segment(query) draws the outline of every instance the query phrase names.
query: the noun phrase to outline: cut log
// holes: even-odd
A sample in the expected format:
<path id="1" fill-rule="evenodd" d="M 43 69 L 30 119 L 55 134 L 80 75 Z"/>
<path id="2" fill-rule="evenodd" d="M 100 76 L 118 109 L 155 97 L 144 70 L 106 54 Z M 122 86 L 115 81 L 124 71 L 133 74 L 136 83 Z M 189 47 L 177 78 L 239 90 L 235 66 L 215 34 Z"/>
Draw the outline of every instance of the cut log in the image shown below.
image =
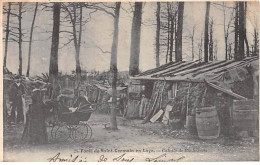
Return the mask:
<path id="1" fill-rule="evenodd" d="M 161 109 L 149 120 L 153 123 L 159 119 L 162 115 L 164 111 Z"/>
<path id="2" fill-rule="evenodd" d="M 169 105 L 167 105 L 165 111 L 162 121 L 165 125 L 167 125 L 169 121 L 169 116 L 170 110 L 171 112 L 173 107 Z"/>

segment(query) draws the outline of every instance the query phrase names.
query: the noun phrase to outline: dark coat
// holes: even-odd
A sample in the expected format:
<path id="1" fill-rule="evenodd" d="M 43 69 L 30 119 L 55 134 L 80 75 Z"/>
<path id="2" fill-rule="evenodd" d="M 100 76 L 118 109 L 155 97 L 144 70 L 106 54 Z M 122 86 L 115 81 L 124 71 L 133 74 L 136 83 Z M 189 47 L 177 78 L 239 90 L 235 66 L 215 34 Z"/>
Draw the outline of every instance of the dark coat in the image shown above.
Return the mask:
<path id="1" fill-rule="evenodd" d="M 13 102 L 20 101 L 21 101 L 21 97 L 24 93 L 25 95 L 25 89 L 23 85 L 24 84 L 20 84 L 19 86 L 15 83 L 13 83 L 10 87 L 9 96 L 9 100 Z"/>

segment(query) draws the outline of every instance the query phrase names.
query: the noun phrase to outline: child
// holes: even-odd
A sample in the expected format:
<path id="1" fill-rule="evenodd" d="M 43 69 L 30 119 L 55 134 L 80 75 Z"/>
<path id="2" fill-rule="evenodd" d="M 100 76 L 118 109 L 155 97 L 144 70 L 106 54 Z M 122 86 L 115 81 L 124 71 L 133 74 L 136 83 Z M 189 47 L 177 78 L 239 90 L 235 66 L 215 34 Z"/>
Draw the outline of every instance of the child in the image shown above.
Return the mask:
<path id="1" fill-rule="evenodd" d="M 88 99 L 88 98 L 85 93 L 85 91 L 81 90 L 79 92 L 79 96 L 75 101 L 73 105 L 74 106 L 68 109 L 72 112 L 75 112 L 79 107 L 79 111 L 82 109 L 91 109 L 92 107 L 91 108 L 91 104 Z"/>

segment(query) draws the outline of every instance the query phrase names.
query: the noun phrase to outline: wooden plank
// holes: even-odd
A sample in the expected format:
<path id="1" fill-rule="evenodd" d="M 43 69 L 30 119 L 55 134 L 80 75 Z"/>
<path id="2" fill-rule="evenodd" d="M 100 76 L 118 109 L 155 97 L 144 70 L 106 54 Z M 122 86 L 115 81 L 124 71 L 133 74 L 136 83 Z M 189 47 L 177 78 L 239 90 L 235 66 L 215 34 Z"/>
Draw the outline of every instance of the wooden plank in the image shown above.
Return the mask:
<path id="1" fill-rule="evenodd" d="M 248 99 L 231 91 L 229 91 L 223 88 L 216 85 L 205 80 L 206 84 L 218 90 L 227 94 L 236 98 L 240 100 L 246 100 Z"/>
<path id="2" fill-rule="evenodd" d="M 139 74 L 139 75 L 136 76 L 142 76 L 147 75 L 161 71 L 169 68 L 179 64 L 180 63 L 182 62 L 170 62 L 170 63 L 163 65 L 157 68 L 152 69 Z"/>
<path id="3" fill-rule="evenodd" d="M 251 62 L 252 62 L 256 59 L 250 59 L 252 60 L 242 61 L 242 62 L 237 64 L 233 66 L 224 67 L 219 69 L 220 70 L 214 70 L 214 74 L 218 74 L 219 73 L 224 72 L 235 69 L 236 68 L 244 66 L 250 63 Z"/>
<path id="4" fill-rule="evenodd" d="M 180 64 L 173 67 L 171 67 L 168 69 L 166 69 L 162 71 L 152 74 L 151 73 L 151 77 L 155 77 L 161 74 L 165 74 L 180 68 L 184 67 L 193 63 L 195 62 L 183 62 L 181 63 Z"/>
<path id="5" fill-rule="evenodd" d="M 172 71 L 167 73 L 168 74 L 162 74 L 160 75 L 161 77 L 166 76 L 172 76 L 170 77 L 175 76 L 175 74 L 185 70 L 190 70 L 188 69 L 196 68 L 201 65 L 203 65 L 198 61 L 193 63 L 192 63 L 186 66 L 179 68 L 176 69 Z"/>
<path id="6" fill-rule="evenodd" d="M 228 62 L 220 63 L 220 65 L 218 65 L 211 67 L 210 66 L 204 69 L 196 71 L 196 72 L 191 75 L 194 77 L 200 74 L 205 74 L 205 73 L 213 70 L 219 68 L 226 66 L 234 62 L 235 61 L 226 61 Z"/>
<path id="7" fill-rule="evenodd" d="M 194 72 L 198 71 L 202 69 L 204 69 L 210 66 L 219 65 L 221 63 L 223 63 L 223 61 L 219 61 L 217 62 L 216 62 L 212 63 L 214 62 L 208 63 L 202 62 L 201 64 L 203 65 L 192 69 L 185 70 L 178 73 L 175 75 L 179 75 L 183 76 Z"/>
<path id="8" fill-rule="evenodd" d="M 159 95 L 159 91 L 157 91 L 156 94 L 155 99 L 152 106 L 150 110 L 144 119 L 143 123 L 144 123 L 148 122 L 154 111 L 156 103 L 157 103 L 157 100 Z"/>

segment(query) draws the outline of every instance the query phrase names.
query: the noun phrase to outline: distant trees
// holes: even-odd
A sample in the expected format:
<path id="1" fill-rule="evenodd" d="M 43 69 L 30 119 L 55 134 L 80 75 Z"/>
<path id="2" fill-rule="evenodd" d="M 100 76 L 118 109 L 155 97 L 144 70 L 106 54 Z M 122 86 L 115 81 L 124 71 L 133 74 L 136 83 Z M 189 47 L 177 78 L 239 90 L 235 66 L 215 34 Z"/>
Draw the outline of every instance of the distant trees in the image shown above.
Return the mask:
<path id="1" fill-rule="evenodd" d="M 175 61 L 178 60 L 176 61 L 182 60 L 182 37 L 183 25 L 183 21 L 184 3 L 182 2 L 167 2 L 165 3 L 161 2 L 161 31 L 160 40 L 161 44 L 160 44 L 162 52 L 166 53 L 165 58 L 166 56 L 166 63 L 174 61 L 173 60 L 175 54 Z M 179 36 L 179 40 L 177 39 Z"/>
<path id="2" fill-rule="evenodd" d="M 83 3 L 63 3 L 62 5 L 62 9 L 64 9 L 66 13 L 66 16 L 64 17 L 65 21 L 71 22 L 70 23 L 72 27 L 72 31 L 62 31 L 60 32 L 65 32 L 71 35 L 72 36 L 69 40 L 67 44 L 73 41 L 75 50 L 76 71 L 76 81 L 79 82 L 81 77 L 81 70 L 80 61 L 79 56 L 80 58 L 80 53 L 82 34 L 82 26 L 86 24 L 86 21 L 83 22 L 82 18 L 83 16 L 82 9 L 83 11 Z"/>
<path id="3" fill-rule="evenodd" d="M 142 12 L 142 2 L 135 2 L 135 6 L 133 18 L 132 22 L 131 39 L 130 57 L 129 74 L 131 76 L 137 75 L 139 72 L 139 63 L 140 45 L 141 30 Z"/>
<path id="4" fill-rule="evenodd" d="M 223 17 L 224 32 L 225 46 L 225 60 L 228 60 L 232 58 L 231 55 L 231 50 L 232 52 L 231 47 L 232 43 L 229 40 L 229 35 L 231 34 L 231 30 L 230 30 L 232 25 L 231 24 L 234 19 L 234 16 L 233 15 L 235 10 L 233 9 L 235 8 L 231 9 L 231 11 L 229 17 L 229 21 L 227 22 L 226 23 L 227 19 L 227 9 L 226 2 L 223 2 L 222 5 L 223 15 L 224 19 Z"/>
<path id="5" fill-rule="evenodd" d="M 7 18 L 6 21 L 7 19 L 6 28 L 5 32 L 6 31 L 5 42 L 5 46 L 4 61 L 3 66 L 6 67 L 7 56 L 8 48 L 9 31 L 10 31 L 9 28 L 10 20 L 11 10 L 11 6 L 12 6 L 11 2 L 8 2 L 8 9 L 6 10 L 7 14 Z"/>
<path id="6" fill-rule="evenodd" d="M 234 19 L 233 12 L 234 14 L 234 9 L 232 9 L 230 16 L 230 18 L 227 24 L 226 25 L 227 18 L 226 20 L 227 14 L 227 9 L 226 2 L 224 2 L 222 3 L 223 17 L 224 32 L 225 48 L 225 60 L 231 59 L 231 43 L 229 41 L 229 36 L 231 32 L 230 30 L 231 26 L 231 24 Z"/>
<path id="7" fill-rule="evenodd" d="M 18 2 L 19 3 L 12 2 L 8 2 L 8 7 L 7 9 L 5 4 L 3 8 L 4 14 L 7 14 L 6 24 L 3 24 L 6 26 L 5 30 L 6 34 L 4 39 L 5 43 L 5 50 L 3 66 L 6 67 L 8 50 L 8 42 L 14 42 L 18 43 L 18 59 L 19 63 L 18 72 L 19 75 L 22 75 L 22 46 L 24 35 L 24 33 L 22 27 L 22 14 L 25 12 L 23 8 L 25 4 L 26 3 Z M 11 20 L 11 18 L 16 18 Z"/>
<path id="8" fill-rule="evenodd" d="M 160 66 L 160 60 L 165 57 L 165 62 L 180 61 L 184 58 L 182 54 L 186 54 L 191 60 L 195 60 L 198 56 L 199 60 L 203 60 L 203 52 L 205 62 L 215 60 L 217 57 L 218 50 L 216 35 L 214 26 L 218 26 L 219 22 L 213 22 L 214 16 L 210 16 L 210 8 L 216 9 L 223 13 L 224 34 L 225 48 L 225 60 L 233 59 L 240 60 L 248 56 L 255 56 L 259 54 L 259 35 L 257 25 L 253 31 L 246 28 L 246 19 L 250 19 L 251 7 L 250 2 L 237 2 L 233 3 L 223 2 L 206 2 L 205 25 L 205 29 L 194 28 L 201 26 L 189 21 L 189 15 L 186 23 L 189 29 L 183 27 L 184 19 L 184 2 L 156 2 L 155 15 L 155 20 L 151 19 L 156 30 L 155 39 L 155 53 L 156 67 Z M 17 53 L 19 61 L 19 65 L 18 74 L 22 74 L 23 56 L 22 47 L 27 46 L 26 41 L 29 45 L 28 54 L 28 63 L 26 76 L 30 76 L 31 62 L 34 38 L 36 29 L 40 27 L 35 26 L 37 17 L 37 11 L 43 6 L 44 12 L 49 11 L 53 3 L 34 3 L 8 2 L 3 4 L 3 15 L 4 13 L 3 25 L 5 34 L 3 35 L 4 47 L 4 54 L 3 65 L 6 67 L 8 55 L 8 45 L 10 48 L 10 42 L 14 42 L 18 43 Z M 75 52 L 76 69 L 77 81 L 80 81 L 81 74 L 80 55 L 83 43 L 81 43 L 82 37 L 86 23 L 92 19 L 90 15 L 98 10 L 107 14 L 112 15 L 115 19 L 116 6 L 120 4 L 112 3 L 107 3 L 65 2 L 60 4 L 60 41 L 61 49 L 71 43 Z M 125 12 L 128 13 L 128 10 L 132 10 L 133 14 L 130 47 L 130 62 L 129 69 L 130 77 L 139 73 L 139 64 L 140 46 L 142 22 L 142 13 L 145 3 L 135 1 L 134 5 L 127 9 L 123 7 Z M 41 28 L 45 31 L 39 33 L 48 33 L 52 30 Z M 186 46 L 185 39 L 188 38 L 190 46 Z M 23 19 L 31 14 L 31 20 Z M 63 45 L 63 42 L 68 38 L 68 42 Z M 23 12 L 28 12 L 29 14 L 24 15 Z M 200 37 L 201 31 L 202 31 L 203 38 Z M 108 54 L 113 52 L 105 51 Z M 29 40 L 25 40 L 28 36 Z M 188 50 L 183 50 L 184 47 Z M 65 33 L 69 35 L 62 35 Z M 25 20 L 28 22 L 22 22 Z"/>

